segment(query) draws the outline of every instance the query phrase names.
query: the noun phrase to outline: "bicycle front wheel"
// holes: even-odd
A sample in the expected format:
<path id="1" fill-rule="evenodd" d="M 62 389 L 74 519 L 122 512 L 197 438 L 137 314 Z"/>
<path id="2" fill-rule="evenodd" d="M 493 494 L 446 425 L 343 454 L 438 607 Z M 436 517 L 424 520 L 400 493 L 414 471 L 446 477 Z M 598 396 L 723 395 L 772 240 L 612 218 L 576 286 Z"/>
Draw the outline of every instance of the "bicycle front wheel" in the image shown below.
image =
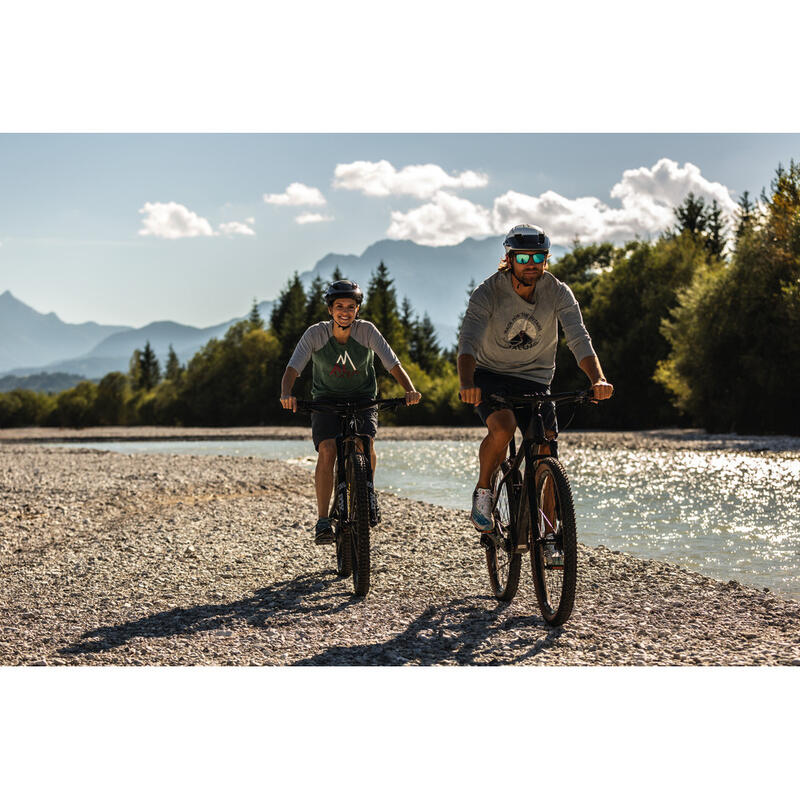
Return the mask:
<path id="1" fill-rule="evenodd" d="M 366 456 L 359 452 L 354 452 L 348 457 L 346 470 L 348 506 L 350 551 L 354 591 L 357 596 L 366 596 L 370 585 L 370 533 L 367 479 L 368 474 Z"/>
<path id="2" fill-rule="evenodd" d="M 485 535 L 483 540 L 486 551 L 486 560 L 490 583 L 494 596 L 501 601 L 510 602 L 517 592 L 521 569 L 521 555 L 515 551 L 515 525 L 516 493 L 512 482 L 513 476 L 506 480 L 502 479 L 508 474 L 509 466 L 505 461 L 495 476 L 493 491 L 495 502 L 494 516 L 495 520 L 495 528 L 493 532 Z"/>
<path id="3" fill-rule="evenodd" d="M 556 627 L 567 621 L 573 609 L 577 578 L 577 539 L 573 500 L 569 481 L 563 466 L 556 458 L 549 457 L 541 460 L 536 468 L 535 483 L 538 511 L 537 524 L 533 527 L 530 553 L 534 585 L 539 606 L 546 622 Z"/>
<path id="4" fill-rule="evenodd" d="M 335 542 L 337 569 L 337 575 L 344 578 L 349 577 L 352 573 L 352 562 L 350 538 L 349 532 L 345 525 L 337 524 L 335 532 Z"/>

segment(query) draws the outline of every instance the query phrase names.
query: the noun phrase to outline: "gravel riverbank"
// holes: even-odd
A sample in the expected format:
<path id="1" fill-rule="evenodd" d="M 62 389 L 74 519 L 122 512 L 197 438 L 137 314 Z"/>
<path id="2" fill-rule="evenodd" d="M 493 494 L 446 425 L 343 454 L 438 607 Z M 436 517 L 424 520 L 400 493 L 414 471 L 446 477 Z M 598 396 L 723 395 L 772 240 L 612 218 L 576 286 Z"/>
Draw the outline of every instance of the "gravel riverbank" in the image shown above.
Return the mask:
<path id="1" fill-rule="evenodd" d="M 546 628 L 536 605 L 528 563 L 517 599 L 509 605 L 498 604 L 489 594 L 482 550 L 463 513 L 382 493 L 383 522 L 373 534 L 373 588 L 365 600 L 353 599 L 350 581 L 335 577 L 332 547 L 314 547 L 308 532 L 315 519 L 312 475 L 298 466 L 252 458 L 146 454 L 128 455 L 76 448 L 60 449 L 6 442 L 0 446 L 0 664 L 254 665 L 403 664 L 690 665 L 800 665 L 800 603 L 751 587 L 717 581 L 665 563 L 641 560 L 601 548 L 581 546 L 578 595 L 572 619 L 559 630 Z"/>

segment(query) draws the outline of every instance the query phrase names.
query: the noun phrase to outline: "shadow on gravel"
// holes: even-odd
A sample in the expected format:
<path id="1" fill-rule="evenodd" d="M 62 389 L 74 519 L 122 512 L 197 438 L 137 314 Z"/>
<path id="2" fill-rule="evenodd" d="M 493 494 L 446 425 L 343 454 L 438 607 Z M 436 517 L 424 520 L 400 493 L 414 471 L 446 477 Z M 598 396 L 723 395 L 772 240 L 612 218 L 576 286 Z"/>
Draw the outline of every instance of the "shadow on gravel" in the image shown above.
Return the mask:
<path id="1" fill-rule="evenodd" d="M 297 666 L 342 665 L 432 665 L 445 662 L 458 664 L 503 665 L 532 662 L 536 655 L 554 645 L 562 633 L 562 628 L 550 629 L 541 617 L 534 615 L 500 618 L 506 606 L 487 609 L 475 601 L 485 601 L 485 597 L 459 598 L 445 605 L 430 606 L 403 631 L 387 641 L 368 645 L 336 646 L 314 656 L 293 662 Z M 510 631 L 515 631 L 513 636 L 506 635 Z"/>
<path id="2" fill-rule="evenodd" d="M 162 638 L 218 629 L 227 632 L 242 622 L 250 626 L 277 627 L 297 624 L 297 614 L 316 616 L 334 614 L 356 601 L 350 591 L 350 582 L 339 580 L 333 570 L 325 570 L 278 583 L 258 591 L 251 597 L 228 604 L 208 604 L 185 608 L 177 608 L 117 625 L 101 627 L 84 633 L 80 641 L 61 650 L 62 654 L 80 654 L 104 652 L 124 645 L 133 638 Z M 341 583 L 341 591 L 322 594 L 336 583 Z"/>

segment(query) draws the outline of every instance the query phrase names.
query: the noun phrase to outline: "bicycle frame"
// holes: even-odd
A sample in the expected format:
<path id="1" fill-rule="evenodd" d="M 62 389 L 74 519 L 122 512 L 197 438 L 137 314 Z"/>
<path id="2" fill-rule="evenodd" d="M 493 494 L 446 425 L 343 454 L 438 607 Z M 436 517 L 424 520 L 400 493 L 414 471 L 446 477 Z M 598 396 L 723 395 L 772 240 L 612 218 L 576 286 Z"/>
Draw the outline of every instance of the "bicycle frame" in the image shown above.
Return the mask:
<path id="1" fill-rule="evenodd" d="M 366 461 L 370 495 L 374 495 L 373 477 L 370 453 L 370 436 L 358 432 L 357 412 L 373 408 L 389 408 L 407 404 L 404 398 L 384 399 L 379 398 L 374 400 L 366 400 L 344 401 L 338 404 L 334 401 L 308 401 L 298 400 L 298 409 L 306 411 L 325 411 L 335 413 L 340 417 L 340 433 L 335 437 L 337 455 L 336 460 L 335 485 L 331 516 L 335 513 L 340 523 L 346 526 L 350 523 L 347 492 L 346 459 L 356 448 L 360 441 Z"/>
<path id="2" fill-rule="evenodd" d="M 516 452 L 516 442 L 513 436 L 509 444 L 509 453 L 510 467 L 501 480 L 501 484 L 513 480 L 518 491 L 508 493 L 516 499 L 516 508 L 508 509 L 515 522 L 521 518 L 521 514 L 526 510 L 523 504 L 527 502 L 531 522 L 538 527 L 540 509 L 535 484 L 536 464 L 539 460 L 549 457 L 558 458 L 557 440 L 546 439 L 541 407 L 546 402 L 584 402 L 591 397 L 590 392 L 573 392 L 554 395 L 528 395 L 513 397 L 492 396 L 497 402 L 498 408 L 511 408 L 515 405 L 531 405 L 533 412 L 527 429 L 524 433 L 519 452 Z M 527 540 L 522 541 L 518 538 L 520 525 L 514 524 L 512 528 L 515 541 L 511 542 L 513 553 L 527 553 L 530 549 L 532 542 Z M 488 534 L 493 538 L 497 546 L 505 549 L 506 545 L 495 529 Z M 548 445 L 550 453 L 539 453 L 538 448 L 542 445 Z M 519 467 L 524 461 L 524 478 Z M 496 507 L 497 498 L 493 509 L 493 513 Z"/>

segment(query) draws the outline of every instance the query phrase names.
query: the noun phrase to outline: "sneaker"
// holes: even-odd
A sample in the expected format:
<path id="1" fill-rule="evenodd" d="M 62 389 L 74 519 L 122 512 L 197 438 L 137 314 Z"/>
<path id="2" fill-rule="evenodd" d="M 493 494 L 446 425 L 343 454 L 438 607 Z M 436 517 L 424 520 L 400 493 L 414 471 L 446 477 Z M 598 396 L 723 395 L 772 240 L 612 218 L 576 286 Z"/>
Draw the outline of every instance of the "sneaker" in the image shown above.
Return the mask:
<path id="1" fill-rule="evenodd" d="M 316 524 L 314 534 L 314 544 L 323 544 L 332 543 L 334 540 L 334 535 L 330 519 L 326 517 L 320 518 Z"/>
<path id="2" fill-rule="evenodd" d="M 471 522 L 478 531 L 484 532 L 491 531 L 494 527 L 494 523 L 492 511 L 493 497 L 491 489 L 476 488 L 473 494 L 473 502 L 471 516 Z"/>

